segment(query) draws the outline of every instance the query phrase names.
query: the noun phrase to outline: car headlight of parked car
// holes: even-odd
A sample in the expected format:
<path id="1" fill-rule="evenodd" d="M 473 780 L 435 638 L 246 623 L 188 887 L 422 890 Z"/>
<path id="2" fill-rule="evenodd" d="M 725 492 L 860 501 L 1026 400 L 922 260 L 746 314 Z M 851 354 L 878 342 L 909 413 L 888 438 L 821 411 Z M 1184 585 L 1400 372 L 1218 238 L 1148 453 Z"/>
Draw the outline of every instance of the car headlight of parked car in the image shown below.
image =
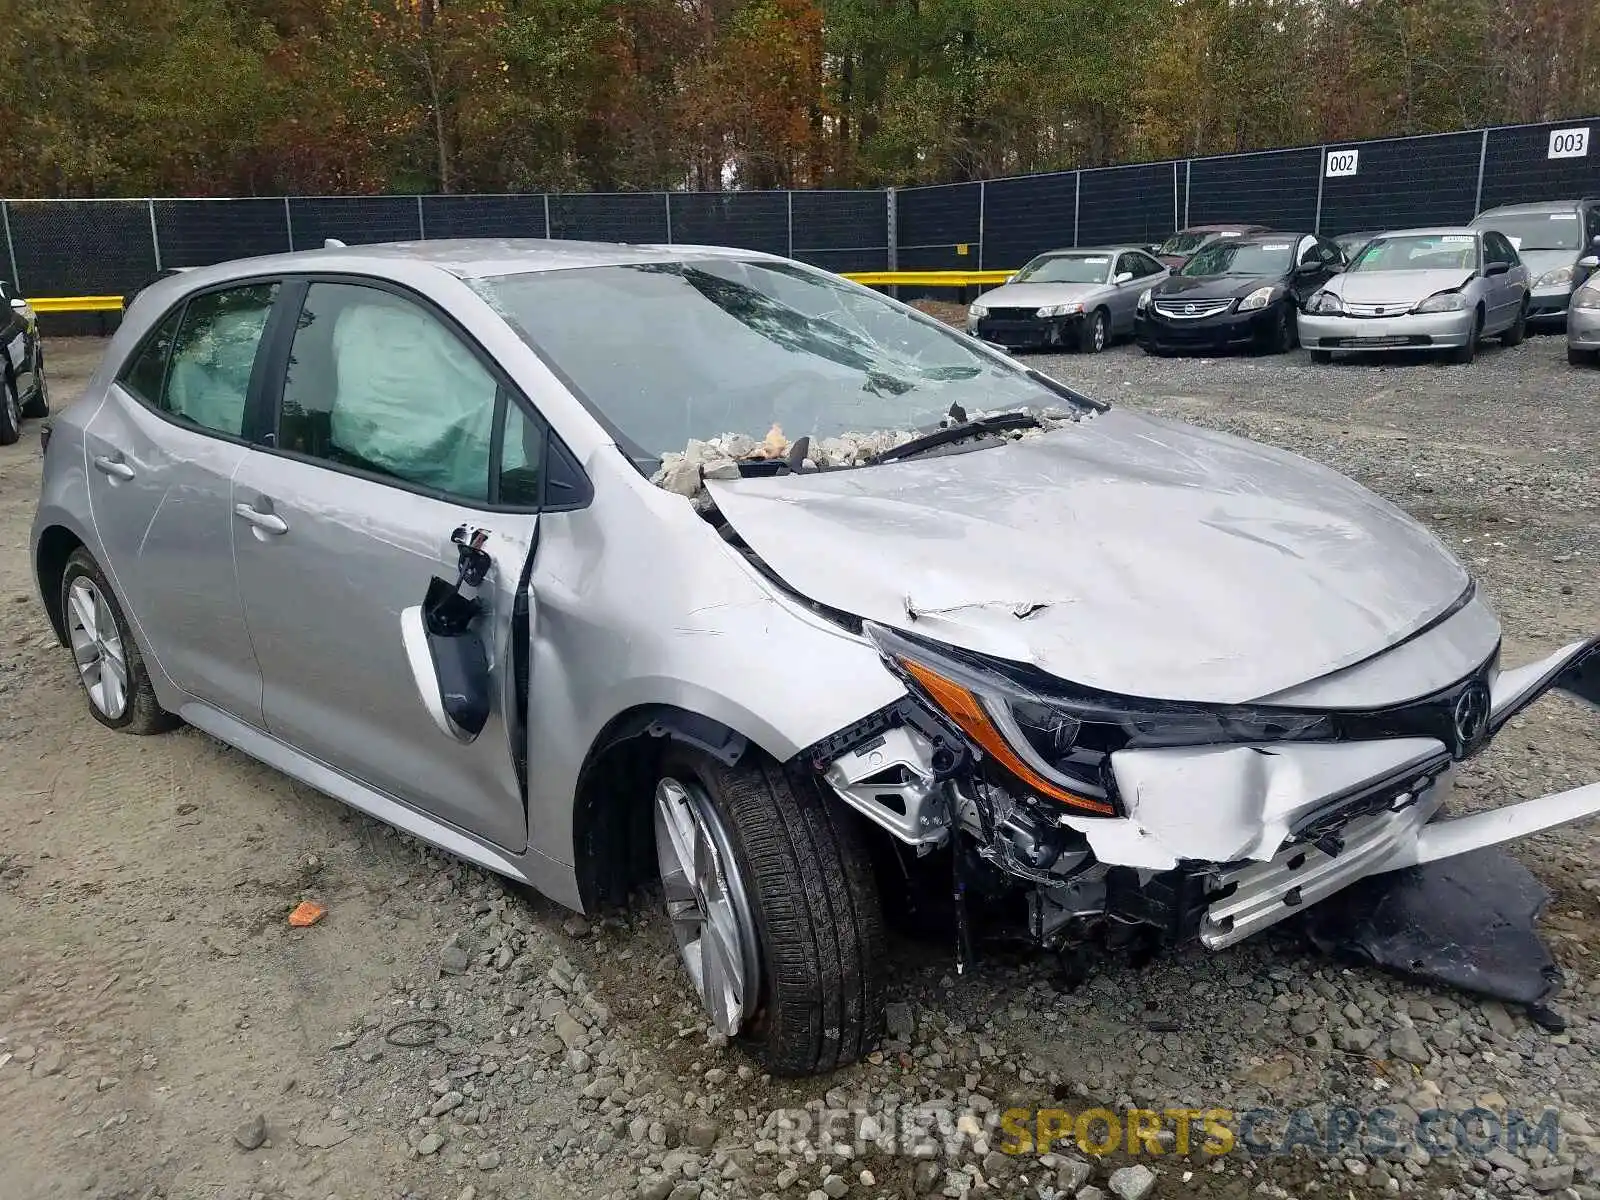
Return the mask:
<path id="1" fill-rule="evenodd" d="M 1238 305 L 1238 311 L 1243 312 L 1254 311 L 1266 308 L 1275 298 L 1276 289 L 1270 285 L 1255 290 L 1243 298 Z"/>
<path id="2" fill-rule="evenodd" d="M 1467 306 L 1465 296 L 1458 291 L 1436 293 L 1426 298 L 1417 304 L 1413 311 L 1420 314 L 1463 311 Z"/>
<path id="3" fill-rule="evenodd" d="M 1336 314 L 1343 312 L 1342 300 L 1333 293 L 1325 290 L 1318 292 L 1312 296 L 1307 305 L 1307 311 L 1311 313 Z"/>
<path id="4" fill-rule="evenodd" d="M 968 312 L 968 316 L 973 319 L 980 319 L 989 316 L 989 309 L 981 303 L 975 302 L 970 305 Z"/>
<path id="5" fill-rule="evenodd" d="M 1035 315 L 1040 318 L 1048 318 L 1083 313 L 1083 302 L 1072 302 L 1040 307 Z"/>
<path id="6" fill-rule="evenodd" d="M 1573 277 L 1573 267 L 1569 265 L 1550 270 L 1540 276 L 1534 286 L 1539 289 L 1548 288 L 1566 287 L 1571 284 Z"/>
<path id="7" fill-rule="evenodd" d="M 1136 303 L 1136 308 L 1141 311 L 1145 309 L 1150 305 L 1152 298 L 1154 288 L 1142 291 Z"/>
<path id="8" fill-rule="evenodd" d="M 1575 291 L 1572 296 L 1571 307 L 1585 310 L 1600 309 L 1600 287 L 1592 282 L 1586 284 Z"/>
<path id="9" fill-rule="evenodd" d="M 1031 683 L 1023 672 L 950 647 L 932 645 L 870 622 L 865 629 L 891 668 L 962 733 L 972 748 L 1037 793 L 1084 813 L 1113 816 L 1116 808 L 1107 793 L 1110 754 L 1128 747 L 1239 744 L 1292 740 L 1327 740 L 1338 735 L 1333 719 L 1323 714 L 1233 706 L 1207 706 L 1123 697 L 1080 688 L 1050 678 Z"/>

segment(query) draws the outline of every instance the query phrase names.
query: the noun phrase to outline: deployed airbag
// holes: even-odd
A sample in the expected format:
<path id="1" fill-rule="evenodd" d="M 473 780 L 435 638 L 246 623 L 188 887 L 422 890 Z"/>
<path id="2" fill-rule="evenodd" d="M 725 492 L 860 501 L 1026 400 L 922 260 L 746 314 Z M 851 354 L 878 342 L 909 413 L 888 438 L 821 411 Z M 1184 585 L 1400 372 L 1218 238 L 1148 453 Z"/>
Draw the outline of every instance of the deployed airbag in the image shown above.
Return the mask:
<path id="1" fill-rule="evenodd" d="M 337 389 L 329 420 L 333 445 L 376 468 L 410 481 L 472 499 L 487 499 L 488 469 L 497 384 L 465 346 L 441 323 L 409 304 L 372 292 L 374 299 L 349 305 L 338 316 L 333 336 Z"/>

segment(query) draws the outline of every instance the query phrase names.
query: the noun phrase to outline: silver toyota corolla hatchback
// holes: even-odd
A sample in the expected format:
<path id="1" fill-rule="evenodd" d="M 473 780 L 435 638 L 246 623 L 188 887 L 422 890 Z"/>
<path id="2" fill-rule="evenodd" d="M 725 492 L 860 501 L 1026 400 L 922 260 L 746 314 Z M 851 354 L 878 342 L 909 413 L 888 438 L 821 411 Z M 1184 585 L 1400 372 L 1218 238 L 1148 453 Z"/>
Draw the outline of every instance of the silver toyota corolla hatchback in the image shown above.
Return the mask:
<path id="1" fill-rule="evenodd" d="M 222 264 L 156 282 L 136 297 L 86 393 L 51 429 L 32 549 L 40 594 L 99 722 L 135 734 L 187 722 L 305 782 L 458 855 L 583 910 L 658 878 L 689 978 L 713 1020 L 778 1073 L 822 1071 L 861 1055 L 878 1035 L 885 992 L 882 903 L 928 894 L 953 907 L 960 962 L 971 962 L 966 909 L 983 902 L 1044 947 L 1135 924 L 1221 949 L 1365 876 L 1516 837 L 1600 811 L 1600 783 L 1453 820 L 1436 820 L 1458 761 L 1479 751 L 1509 717 L 1552 688 L 1600 701 L 1600 656 L 1592 639 L 1519 669 L 1501 669 L 1498 622 L 1466 571 L 1429 532 L 1353 482 L 1292 454 L 1096 402 L 873 291 L 773 255 L 714 248 L 477 241 L 332 249 Z"/>

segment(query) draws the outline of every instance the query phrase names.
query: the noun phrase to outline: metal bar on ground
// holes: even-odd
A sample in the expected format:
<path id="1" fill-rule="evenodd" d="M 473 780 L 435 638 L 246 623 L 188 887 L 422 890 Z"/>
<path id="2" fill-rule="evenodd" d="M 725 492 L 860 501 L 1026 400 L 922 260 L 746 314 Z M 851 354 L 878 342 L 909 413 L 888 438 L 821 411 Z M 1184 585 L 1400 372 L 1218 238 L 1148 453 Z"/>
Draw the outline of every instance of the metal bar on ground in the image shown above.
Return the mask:
<path id="1" fill-rule="evenodd" d="M 31 298 L 26 302 L 38 313 L 57 313 L 121 311 L 124 306 L 124 298 L 120 296 L 81 296 L 77 297 L 59 297 Z"/>

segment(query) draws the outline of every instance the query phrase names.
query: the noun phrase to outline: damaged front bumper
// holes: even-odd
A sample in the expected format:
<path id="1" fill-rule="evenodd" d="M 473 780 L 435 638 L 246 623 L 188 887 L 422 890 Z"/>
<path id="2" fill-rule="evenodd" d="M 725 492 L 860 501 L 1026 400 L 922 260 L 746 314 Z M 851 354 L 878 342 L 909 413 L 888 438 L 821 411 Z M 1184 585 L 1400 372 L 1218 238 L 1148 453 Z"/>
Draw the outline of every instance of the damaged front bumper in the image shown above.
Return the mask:
<path id="1" fill-rule="evenodd" d="M 1463 817 L 1436 820 L 1449 795 L 1457 763 L 1482 748 L 1507 720 L 1553 689 L 1600 710 L 1599 638 L 1568 646 L 1543 660 L 1514 670 L 1485 669 L 1445 692 L 1439 703 L 1455 730 L 1440 735 L 1143 747 L 1108 754 L 1115 816 L 1070 811 L 1017 781 L 996 780 L 995 762 L 925 697 L 912 698 L 809 751 L 811 765 L 843 800 L 920 854 L 946 845 L 1028 892 L 1029 932 L 1041 945 L 1059 944 L 1095 923 L 1155 926 L 1172 941 L 1195 940 L 1215 950 L 1246 939 L 1364 878 L 1498 844 L 1600 813 L 1600 782 Z"/>

